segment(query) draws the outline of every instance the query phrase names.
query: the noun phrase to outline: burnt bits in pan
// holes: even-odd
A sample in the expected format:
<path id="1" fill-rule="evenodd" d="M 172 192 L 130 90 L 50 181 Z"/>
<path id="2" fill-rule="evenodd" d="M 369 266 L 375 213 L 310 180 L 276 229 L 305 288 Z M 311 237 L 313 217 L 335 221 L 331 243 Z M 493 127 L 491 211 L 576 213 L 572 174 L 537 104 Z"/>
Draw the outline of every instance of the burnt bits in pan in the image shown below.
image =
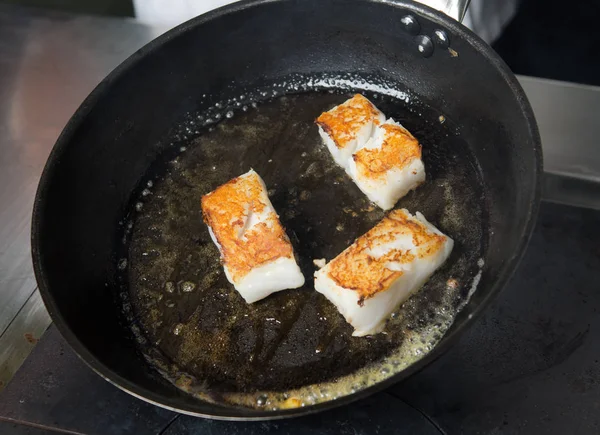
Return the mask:
<path id="1" fill-rule="evenodd" d="M 312 276 L 315 269 L 312 259 L 331 259 L 383 218 L 383 213 L 366 199 L 349 177 L 332 160 L 313 123 L 317 115 L 350 97 L 349 93 L 307 92 L 278 97 L 226 114 L 220 122 L 190 138 L 176 155 L 168 153 L 149 170 L 150 187 L 144 184 L 131 200 L 131 232 L 125 237 L 123 277 L 134 314 L 134 327 L 142 330 L 145 354 L 177 385 L 206 399 L 248 406 L 285 406 L 290 397 L 299 397 L 304 403 L 314 403 L 352 392 L 392 375 L 421 357 L 443 337 L 478 270 L 478 260 L 483 259 L 487 232 L 484 193 L 477 163 L 452 121 L 411 97 L 411 103 L 381 94 L 365 93 L 386 115 L 402 123 L 421 141 L 428 182 L 399 201 L 396 207 L 419 211 L 456 242 L 452 256 L 433 278 L 395 313 L 382 334 L 364 338 L 351 337 L 352 330 L 332 304 L 314 290 Z M 203 222 L 200 207 L 200 196 L 253 167 L 265 180 L 273 204 L 292 241 L 301 268 L 307 279 L 304 288 L 279 292 L 252 305 L 247 305 L 224 276 L 216 249 Z"/>

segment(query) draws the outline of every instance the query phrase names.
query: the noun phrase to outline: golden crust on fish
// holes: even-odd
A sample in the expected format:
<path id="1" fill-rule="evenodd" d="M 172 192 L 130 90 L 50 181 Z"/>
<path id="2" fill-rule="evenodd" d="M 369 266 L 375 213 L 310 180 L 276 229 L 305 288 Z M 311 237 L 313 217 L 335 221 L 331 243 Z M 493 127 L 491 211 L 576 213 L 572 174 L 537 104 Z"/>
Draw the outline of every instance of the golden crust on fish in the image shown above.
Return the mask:
<path id="1" fill-rule="evenodd" d="M 264 186 L 260 178 L 254 171 L 250 173 L 233 179 L 208 194 L 203 196 L 201 202 L 204 220 L 212 231 L 220 248 L 222 260 L 226 265 L 230 275 L 234 282 L 245 276 L 256 267 L 272 262 L 280 257 L 293 258 L 293 249 L 285 232 L 275 212 L 271 208 L 264 190 Z M 250 226 L 252 215 L 258 216 L 263 215 L 260 221 Z"/>
<path id="2" fill-rule="evenodd" d="M 315 290 L 327 298 L 354 329 L 353 336 L 364 336 L 378 333 L 383 330 L 389 315 L 402 303 L 423 286 L 432 275 L 448 258 L 453 248 L 453 240 L 441 232 L 418 212 L 413 216 L 405 209 L 392 211 L 387 217 L 324 267 L 315 272 Z"/>
<path id="3" fill-rule="evenodd" d="M 359 295 L 359 303 L 389 288 L 398 278 L 404 274 L 400 267 L 388 268 L 391 263 L 398 265 L 408 264 L 417 259 L 424 259 L 435 254 L 442 249 L 448 239 L 444 236 L 430 232 L 424 224 L 408 215 L 404 210 L 394 210 L 375 227 L 359 238 L 348 248 L 329 263 L 328 276 L 338 285 L 343 288 L 356 291 Z M 417 249 L 408 251 L 404 251 L 397 249 L 391 249 L 382 256 L 373 255 L 372 250 L 377 246 L 381 246 L 392 242 L 402 236 L 410 236 Z"/>
<path id="4" fill-rule="evenodd" d="M 379 110 L 366 98 L 358 93 L 356 95 L 342 104 L 327 112 L 322 113 L 315 122 L 328 134 L 339 149 L 345 148 L 350 142 L 354 140 L 359 132 L 365 125 L 365 123 L 372 122 L 376 125 L 380 124 L 379 118 L 380 114 Z"/>
<path id="5" fill-rule="evenodd" d="M 384 130 L 384 137 L 381 147 L 373 148 L 366 146 L 355 152 L 352 157 L 355 163 L 358 174 L 365 178 L 378 179 L 386 177 L 388 171 L 394 169 L 401 169 L 407 166 L 415 159 L 421 159 L 422 152 L 421 147 L 418 141 L 410 132 L 400 125 L 386 123 L 378 127 Z"/>

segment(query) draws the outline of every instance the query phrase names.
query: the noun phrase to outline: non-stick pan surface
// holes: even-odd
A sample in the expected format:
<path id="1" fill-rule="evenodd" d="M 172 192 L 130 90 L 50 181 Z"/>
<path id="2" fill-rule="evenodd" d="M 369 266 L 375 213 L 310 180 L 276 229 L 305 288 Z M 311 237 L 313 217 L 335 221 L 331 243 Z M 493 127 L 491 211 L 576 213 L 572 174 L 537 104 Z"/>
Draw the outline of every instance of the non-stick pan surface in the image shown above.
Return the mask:
<path id="1" fill-rule="evenodd" d="M 360 397 L 410 374 L 439 354 L 508 277 L 527 241 L 538 200 L 539 140 L 530 109 L 512 75 L 487 47 L 460 26 L 426 8 L 403 2 L 394 5 L 368 1 L 296 2 L 245 2 L 194 20 L 153 43 L 119 68 L 91 95 L 66 128 L 50 158 L 40 184 L 33 223 L 33 254 L 37 277 L 50 314 L 74 348 L 95 370 L 127 391 L 158 404 L 191 413 L 226 418 L 280 417 L 318 410 Z M 361 91 L 390 116 L 404 124 L 422 143 L 429 181 L 397 204 L 421 213 L 456 240 L 456 248 L 446 265 L 391 319 L 384 333 L 370 338 L 351 338 L 351 329 L 332 306 L 312 289 L 313 258 L 332 258 L 383 216 L 335 165 L 320 142 L 312 121 L 323 111 L 344 100 L 352 92 Z M 305 288 L 278 293 L 254 305 L 246 306 L 222 274 L 216 251 L 200 218 L 199 196 L 253 167 L 265 179 L 274 205 L 290 235 L 307 280 Z M 420 51 L 413 29 L 401 20 L 409 13 L 417 20 L 420 33 L 433 35 L 441 28 L 451 36 L 451 47 L 437 46 L 432 53 Z M 309 406 L 282 411 L 292 396 Z M 471 295 L 471 299 L 450 327 L 456 313 Z"/>
<path id="2" fill-rule="evenodd" d="M 314 118 L 349 96 L 313 91 L 266 100 L 255 107 L 247 100 L 247 112 L 240 108 L 227 110 L 222 122 L 183 141 L 157 161 L 131 202 L 131 211 L 125 227 L 121 262 L 123 299 L 132 303 L 130 321 L 139 323 L 145 343 L 161 350 L 162 355 L 147 348 L 174 382 L 213 400 L 233 401 L 251 406 L 276 407 L 291 397 L 299 403 L 310 404 L 348 393 L 392 376 L 429 351 L 441 339 L 472 287 L 482 265 L 488 233 L 487 203 L 479 166 L 453 125 L 438 112 L 408 98 L 409 102 L 368 92 L 384 113 L 401 122 L 421 140 L 429 182 L 399 202 L 397 207 L 421 212 L 457 241 L 452 258 L 424 289 L 396 313 L 383 334 L 365 338 L 351 336 L 353 330 L 323 295 L 314 291 L 312 276 L 316 268 L 312 259 L 333 258 L 384 217 L 384 213 L 370 203 L 341 168 L 337 167 L 319 138 Z M 264 177 L 273 203 L 294 244 L 307 283 L 302 288 L 278 293 L 253 305 L 247 305 L 222 273 L 219 255 L 201 218 L 199 197 L 252 167 Z M 348 376 L 362 368 L 360 375 Z"/>

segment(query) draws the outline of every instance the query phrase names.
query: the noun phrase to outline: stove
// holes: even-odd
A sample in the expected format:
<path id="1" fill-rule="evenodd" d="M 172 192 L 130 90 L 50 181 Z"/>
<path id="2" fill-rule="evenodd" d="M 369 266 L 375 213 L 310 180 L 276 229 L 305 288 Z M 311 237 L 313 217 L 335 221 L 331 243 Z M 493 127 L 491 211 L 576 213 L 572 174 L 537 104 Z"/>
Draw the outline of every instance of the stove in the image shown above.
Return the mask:
<path id="1" fill-rule="evenodd" d="M 48 431 L 93 434 L 133 434 L 142 433 L 171 434 L 329 434 L 509 434 L 513 433 L 556 434 L 600 434 L 600 335 L 600 211 L 543 202 L 536 228 L 525 256 L 510 284 L 450 351 L 419 373 L 386 391 L 350 405 L 316 415 L 274 422 L 223 422 L 185 416 L 148 404 L 121 391 L 92 372 L 72 351 L 54 327 L 50 327 L 30 356 L 0 396 L 0 433 L 36 434 Z"/>

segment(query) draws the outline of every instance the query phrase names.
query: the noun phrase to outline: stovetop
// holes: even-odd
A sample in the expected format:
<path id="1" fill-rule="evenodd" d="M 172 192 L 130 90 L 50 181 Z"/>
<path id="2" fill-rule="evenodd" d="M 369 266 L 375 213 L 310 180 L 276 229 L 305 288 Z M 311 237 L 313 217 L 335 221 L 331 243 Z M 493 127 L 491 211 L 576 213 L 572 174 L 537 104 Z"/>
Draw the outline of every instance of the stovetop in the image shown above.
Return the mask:
<path id="1" fill-rule="evenodd" d="M 54 327 L 49 329 L 31 355 L 0 397 L 0 433 L 37 434 L 51 430 L 90 434 L 186 434 L 190 433 L 223 434 L 421 434 L 502 434 L 521 433 L 544 434 L 600 434 L 600 338 L 600 211 L 543 203 L 537 225 L 527 252 L 512 281 L 485 313 L 449 352 L 421 372 L 384 392 L 342 408 L 320 414 L 289 420 L 270 422 L 221 422 L 181 415 L 146 403 L 119 390 L 95 374 L 74 354 Z"/>

